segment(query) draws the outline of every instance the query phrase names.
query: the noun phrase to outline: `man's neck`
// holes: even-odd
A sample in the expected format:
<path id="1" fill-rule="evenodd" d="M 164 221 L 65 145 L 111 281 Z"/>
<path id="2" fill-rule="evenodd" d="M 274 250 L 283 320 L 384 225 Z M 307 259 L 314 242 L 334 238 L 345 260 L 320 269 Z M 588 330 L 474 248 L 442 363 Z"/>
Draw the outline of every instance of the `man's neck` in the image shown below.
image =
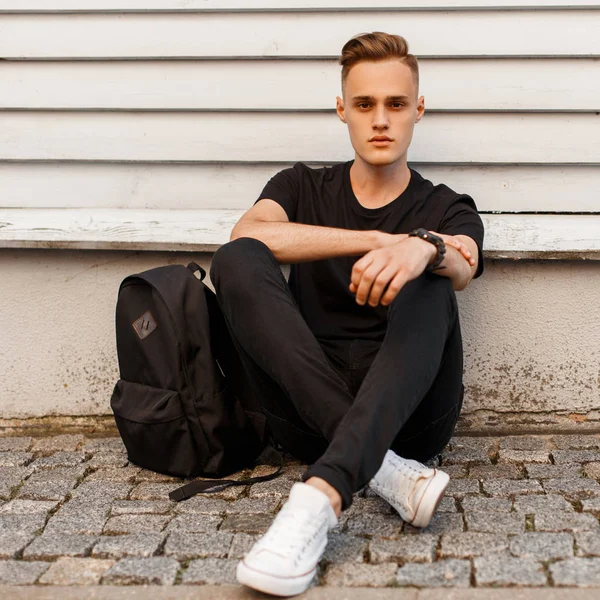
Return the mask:
<path id="1" fill-rule="evenodd" d="M 367 208 L 379 208 L 391 202 L 406 190 L 410 181 L 410 172 L 405 159 L 389 165 L 370 165 L 357 155 L 350 169 L 350 180 L 353 191 L 360 204 Z"/>

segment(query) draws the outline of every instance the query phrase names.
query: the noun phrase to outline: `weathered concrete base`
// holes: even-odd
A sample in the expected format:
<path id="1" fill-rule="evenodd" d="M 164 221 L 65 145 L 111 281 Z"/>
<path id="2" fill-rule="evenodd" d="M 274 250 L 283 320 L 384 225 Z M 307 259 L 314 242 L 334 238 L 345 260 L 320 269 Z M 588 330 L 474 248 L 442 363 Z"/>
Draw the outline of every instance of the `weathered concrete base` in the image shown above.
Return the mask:
<path id="1" fill-rule="evenodd" d="M 464 432 L 543 431 L 595 430 L 600 424 L 600 305 L 598 301 L 600 262 L 577 261 L 488 261 L 485 275 L 458 294 L 465 351 L 465 377 L 466 393 L 460 430 Z M 208 269 L 211 257 L 207 254 L 193 255 L 179 253 L 87 251 L 0 250 L 0 333 L 0 372 L 6 374 L 0 394 L 0 419 L 35 419 L 46 416 L 58 417 L 64 428 L 72 425 L 62 417 L 76 417 L 85 428 L 101 421 L 93 415 L 110 415 L 109 398 L 118 375 L 114 329 L 114 309 L 119 284 L 126 275 L 164 264 L 196 261 Z"/>

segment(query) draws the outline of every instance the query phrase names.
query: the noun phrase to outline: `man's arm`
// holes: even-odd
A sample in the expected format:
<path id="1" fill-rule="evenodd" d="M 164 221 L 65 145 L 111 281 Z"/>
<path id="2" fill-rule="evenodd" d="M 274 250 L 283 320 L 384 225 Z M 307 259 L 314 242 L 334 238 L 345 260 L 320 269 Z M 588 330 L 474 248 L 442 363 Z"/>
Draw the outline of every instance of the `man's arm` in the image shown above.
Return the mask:
<path id="1" fill-rule="evenodd" d="M 354 230 L 290 223 L 285 210 L 275 201 L 268 199 L 261 199 L 242 216 L 231 232 L 230 241 L 243 237 L 255 238 L 266 244 L 280 264 L 290 264 L 324 259 L 342 256 L 361 256 L 371 251 L 395 244 L 408 238 L 408 234 L 390 234 L 375 230 Z M 465 253 L 469 251 L 458 239 L 454 241 L 448 239 L 447 244 Z"/>
<path id="2" fill-rule="evenodd" d="M 443 238 L 446 244 L 447 250 L 444 260 L 440 266 L 444 269 L 436 269 L 433 273 L 450 278 L 452 282 L 454 290 L 459 291 L 465 289 L 468 284 L 474 276 L 477 270 L 479 256 L 479 252 L 477 244 L 471 237 L 464 235 L 451 236 L 432 232 Z M 456 250 L 454 246 L 448 243 L 448 238 L 453 238 L 458 240 L 468 249 L 470 261 L 465 260 L 466 257 Z"/>
<path id="3" fill-rule="evenodd" d="M 263 198 L 247 211 L 240 219 L 232 231 L 230 238 L 232 240 L 242 237 L 250 237 L 260 240 L 268 246 L 280 264 L 290 264 L 324 259 L 341 256 L 358 256 L 406 238 L 407 234 L 390 235 L 376 230 L 359 231 L 294 223 L 290 223 L 285 210 L 275 201 Z"/>
<path id="4" fill-rule="evenodd" d="M 355 294 L 356 302 L 360 305 L 368 304 L 374 307 L 380 304 L 385 306 L 390 304 L 405 284 L 421 275 L 435 260 L 437 250 L 432 244 L 417 237 L 411 237 L 398 243 L 369 252 L 354 264 L 351 276 L 350 291 Z M 454 289 L 464 289 L 476 271 L 478 252 L 477 244 L 467 236 L 452 236 L 442 235 L 447 246 L 447 251 L 441 266 L 445 269 L 435 270 L 436 274 L 443 275 L 450 278 Z M 452 246 L 456 240 L 468 250 L 469 258 Z"/>

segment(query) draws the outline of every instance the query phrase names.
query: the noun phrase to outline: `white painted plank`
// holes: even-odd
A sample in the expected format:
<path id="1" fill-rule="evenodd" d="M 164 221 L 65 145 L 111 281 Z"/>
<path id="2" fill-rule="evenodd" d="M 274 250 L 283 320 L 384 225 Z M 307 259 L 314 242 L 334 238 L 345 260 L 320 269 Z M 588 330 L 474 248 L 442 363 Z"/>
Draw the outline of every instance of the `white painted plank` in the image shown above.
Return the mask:
<path id="1" fill-rule="evenodd" d="M 243 212 L 239 210 L 187 210 L 33 209 L 2 209 L 0 213 L 0 248 L 54 248 L 157 250 L 180 250 L 213 251 L 228 241 L 231 230 Z M 600 215 L 482 215 L 486 232 L 484 250 L 492 257 L 519 258 L 536 256 L 552 258 L 581 257 L 600 259 Z"/>
<path id="2" fill-rule="evenodd" d="M 0 0 L 0 12 L 102 12 L 115 11 L 119 12 L 132 11 L 225 11 L 229 10 L 260 11 L 279 11 L 283 10 L 300 11 L 319 11 L 336 9 L 349 10 L 372 10 L 385 9 L 392 10 L 463 9 L 491 10 L 500 8 L 504 9 L 551 8 L 571 9 L 583 7 L 595 8 L 600 6 L 597 0 L 579 0 L 572 2 L 561 0 L 426 0 L 419 2 L 413 0 L 374 0 L 370 2 L 363 0 L 88 0 L 84 3 L 79 0 L 20 0 L 17 5 L 14 0 Z"/>
<path id="3" fill-rule="evenodd" d="M 344 43 L 357 32 L 381 30 L 405 34 L 416 56 L 600 56 L 600 12 L 596 10 L 497 12 L 437 12 L 295 13 L 292 17 L 284 13 L 133 14 L 49 15 L 0 15 L 0 55 L 7 59 L 24 58 L 103 58 L 246 57 L 337 57 Z"/>
<path id="4" fill-rule="evenodd" d="M 0 203 L 5 208 L 60 208 L 197 209 L 245 209 L 251 206 L 270 177 L 292 164 L 220 164 L 179 165 L 175 164 L 0 163 Z M 435 183 L 444 183 L 456 191 L 470 194 L 475 200 L 480 211 L 527 212 L 600 212 L 600 168 L 593 166 L 534 166 L 512 166 L 460 167 L 411 164 L 421 174 Z"/>
<path id="5" fill-rule="evenodd" d="M 346 128 L 333 113 L 104 113 L 0 112 L 0 160 L 153 161 L 235 162 L 342 161 L 354 156 Z M 409 161 L 429 163 L 600 163 L 600 118 L 594 114 L 454 114 L 432 113 L 417 124 L 409 153 Z"/>
<path id="6" fill-rule="evenodd" d="M 207 61 L 43 62 L 0 62 L 0 108 L 25 109 L 268 110 L 333 110 L 336 96 L 340 94 L 340 66 L 334 61 L 277 61 Z M 598 110 L 600 106 L 600 61 L 593 59 L 555 59 L 446 60 L 424 59 L 420 61 L 420 93 L 425 96 L 426 110 Z"/>

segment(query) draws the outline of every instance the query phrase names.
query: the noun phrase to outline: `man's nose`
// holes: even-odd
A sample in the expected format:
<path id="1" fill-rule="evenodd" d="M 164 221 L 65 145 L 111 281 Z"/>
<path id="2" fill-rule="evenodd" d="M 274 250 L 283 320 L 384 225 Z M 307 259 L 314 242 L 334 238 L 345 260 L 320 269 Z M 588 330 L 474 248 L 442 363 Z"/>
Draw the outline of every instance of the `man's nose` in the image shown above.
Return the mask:
<path id="1" fill-rule="evenodd" d="M 381 106 L 376 108 L 373 115 L 373 122 L 372 124 L 374 129 L 378 129 L 387 128 L 389 124 L 388 116 L 384 106 Z"/>

